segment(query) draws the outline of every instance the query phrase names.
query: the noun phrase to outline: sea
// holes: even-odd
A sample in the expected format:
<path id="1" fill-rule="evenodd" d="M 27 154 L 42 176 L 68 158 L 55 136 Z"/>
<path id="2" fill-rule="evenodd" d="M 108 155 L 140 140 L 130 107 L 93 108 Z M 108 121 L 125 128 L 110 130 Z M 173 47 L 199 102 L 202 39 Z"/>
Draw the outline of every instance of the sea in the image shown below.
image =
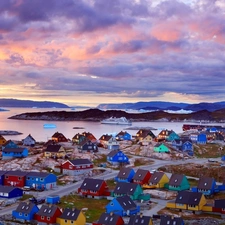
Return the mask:
<path id="1" fill-rule="evenodd" d="M 71 111 L 74 109 L 68 108 L 63 109 L 51 108 L 3 108 L 9 111 L 0 111 L 0 130 L 8 130 L 17 131 L 23 134 L 19 135 L 3 135 L 6 140 L 11 140 L 20 141 L 26 137 L 31 134 L 34 139 L 38 142 L 45 142 L 49 140 L 55 132 L 63 133 L 66 138 L 72 139 L 75 134 L 84 132 L 90 132 L 98 139 L 104 134 L 110 134 L 115 135 L 122 130 L 126 131 L 132 135 L 135 135 L 140 128 L 155 128 L 151 131 L 157 136 L 159 132 L 164 129 L 172 130 L 179 134 L 182 133 L 182 128 L 183 124 L 188 122 L 162 122 L 164 121 L 156 122 L 133 122 L 131 126 L 123 125 L 119 125 L 101 124 L 100 122 L 76 121 L 54 121 L 32 120 L 23 120 L 7 119 L 12 116 L 23 113 L 30 112 L 36 112 L 59 111 Z M 46 124 L 52 124 L 56 127 L 50 128 L 45 128 L 44 125 Z M 225 124 L 216 124 L 218 125 L 225 126 Z M 78 109 L 81 111 L 86 109 Z"/>

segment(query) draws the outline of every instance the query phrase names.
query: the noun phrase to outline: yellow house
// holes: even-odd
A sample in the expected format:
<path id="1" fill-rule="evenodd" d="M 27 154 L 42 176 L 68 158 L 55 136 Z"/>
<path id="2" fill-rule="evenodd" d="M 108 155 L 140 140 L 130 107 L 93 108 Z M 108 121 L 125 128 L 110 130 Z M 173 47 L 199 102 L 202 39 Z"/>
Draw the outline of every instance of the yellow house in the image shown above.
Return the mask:
<path id="1" fill-rule="evenodd" d="M 72 209 L 66 208 L 63 212 L 60 217 L 57 218 L 56 223 L 60 225 L 85 225 L 86 223 L 86 218 L 84 214 L 81 210 L 76 209 Z"/>
<path id="2" fill-rule="evenodd" d="M 192 193 L 194 192 L 190 192 L 191 194 L 190 198 L 189 196 L 188 206 L 188 210 L 195 211 L 201 211 L 204 205 L 206 205 L 207 202 L 205 197 L 204 194 L 196 192 Z"/>
<path id="3" fill-rule="evenodd" d="M 64 158 L 66 154 L 66 152 L 64 148 L 60 145 L 56 145 L 55 144 L 51 145 L 48 145 L 46 149 L 44 151 L 44 157 L 51 157 Z"/>
<path id="4" fill-rule="evenodd" d="M 7 142 L 5 138 L 1 135 L 0 136 L 0 145 L 3 145 Z"/>
<path id="5" fill-rule="evenodd" d="M 157 171 L 152 174 L 150 179 L 149 180 L 149 184 L 145 184 L 141 187 L 146 188 L 164 188 L 167 183 L 169 182 L 169 178 L 168 177 L 164 172 Z"/>
<path id="6" fill-rule="evenodd" d="M 202 211 L 207 212 L 212 212 L 213 210 L 213 205 L 211 204 L 207 204 L 202 207 Z"/>

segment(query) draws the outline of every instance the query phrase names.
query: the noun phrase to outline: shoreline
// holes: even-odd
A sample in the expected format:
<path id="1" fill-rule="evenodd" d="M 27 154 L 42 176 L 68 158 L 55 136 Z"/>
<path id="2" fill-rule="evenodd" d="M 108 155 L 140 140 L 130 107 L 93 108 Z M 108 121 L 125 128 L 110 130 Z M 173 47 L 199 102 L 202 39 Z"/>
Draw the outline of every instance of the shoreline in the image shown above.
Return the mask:
<path id="1" fill-rule="evenodd" d="M 17 131 L 7 130 L 0 130 L 0 135 L 5 135 L 3 136 L 10 135 L 8 136 L 15 135 L 22 135 L 23 133 Z"/>

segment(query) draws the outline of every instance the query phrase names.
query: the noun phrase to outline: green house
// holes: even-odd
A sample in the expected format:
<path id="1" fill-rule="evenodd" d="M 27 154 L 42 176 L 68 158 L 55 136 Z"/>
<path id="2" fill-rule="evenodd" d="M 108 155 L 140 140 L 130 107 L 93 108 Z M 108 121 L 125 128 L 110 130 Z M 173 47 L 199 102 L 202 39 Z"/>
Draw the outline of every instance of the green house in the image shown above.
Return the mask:
<path id="1" fill-rule="evenodd" d="M 154 147 L 154 152 L 161 153 L 166 153 L 170 152 L 169 148 L 164 144 L 162 143 L 157 143 Z"/>
<path id="2" fill-rule="evenodd" d="M 186 176 L 181 174 L 172 174 L 172 175 L 169 180 L 169 182 L 166 186 L 169 190 L 176 191 L 188 190 L 190 189 L 190 185 L 188 180 Z"/>

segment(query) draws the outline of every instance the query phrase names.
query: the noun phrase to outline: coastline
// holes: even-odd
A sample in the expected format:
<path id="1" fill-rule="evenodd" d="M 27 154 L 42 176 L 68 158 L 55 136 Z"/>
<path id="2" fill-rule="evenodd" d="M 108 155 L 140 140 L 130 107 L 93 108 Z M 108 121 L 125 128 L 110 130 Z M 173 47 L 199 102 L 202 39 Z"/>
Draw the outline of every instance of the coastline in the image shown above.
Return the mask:
<path id="1" fill-rule="evenodd" d="M 5 135 L 3 136 L 10 135 L 8 136 L 13 135 L 22 135 L 23 133 L 17 131 L 7 130 L 0 130 L 0 135 Z"/>

